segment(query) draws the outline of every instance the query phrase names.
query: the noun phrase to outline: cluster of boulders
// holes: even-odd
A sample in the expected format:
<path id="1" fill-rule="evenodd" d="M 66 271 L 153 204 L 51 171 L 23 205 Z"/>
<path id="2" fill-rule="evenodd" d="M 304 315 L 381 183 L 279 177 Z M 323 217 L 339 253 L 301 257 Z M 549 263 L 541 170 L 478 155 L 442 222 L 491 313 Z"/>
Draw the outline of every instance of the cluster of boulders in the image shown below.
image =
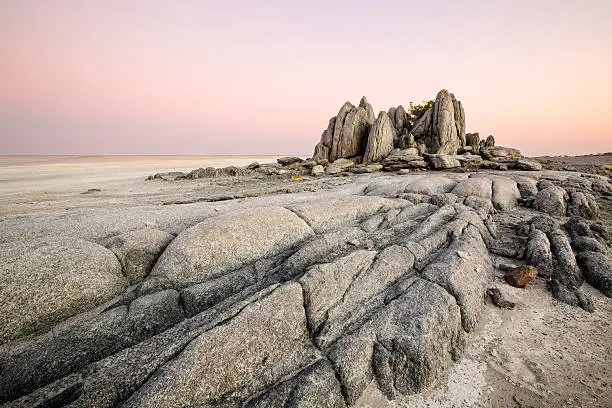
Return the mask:
<path id="1" fill-rule="evenodd" d="M 303 160 L 297 157 L 284 157 L 279 159 L 276 167 L 267 165 L 268 174 L 283 174 L 289 171 L 295 171 L 303 175 L 310 175 L 314 176 L 371 173 L 381 171 L 405 173 L 414 171 L 460 169 L 471 171 L 480 169 L 501 170 L 520 170 L 537 171 L 542 169 L 542 165 L 534 160 L 523 157 L 518 149 L 494 145 L 495 141 L 493 136 L 489 136 L 486 140 L 476 142 L 478 147 L 476 151 L 470 146 L 465 146 L 459 149 L 459 154 L 428 153 L 428 147 L 424 144 L 415 147 L 413 135 L 409 134 L 407 148 L 393 148 L 383 157 L 375 161 L 365 160 L 361 157 L 338 158 L 332 162 L 326 159 L 311 158 Z M 380 152 L 382 149 L 372 148 L 366 151 L 366 157 L 371 152 Z M 468 134 L 472 141 L 479 138 L 478 133 Z M 379 129 L 374 129 L 374 135 L 380 135 Z M 387 123 L 387 119 L 381 119 L 381 123 Z M 368 146 L 376 143 L 372 142 Z"/>
<path id="2" fill-rule="evenodd" d="M 444 170 L 462 168 L 470 171 L 479 169 L 500 170 L 524 170 L 537 171 L 542 169 L 542 165 L 537 161 L 523 157 L 518 149 L 496 145 L 494 135 L 481 139 L 479 133 L 466 133 L 465 113 L 461 102 L 446 90 L 441 90 L 430 107 L 418 116 L 410 113 L 401 105 L 375 115 L 372 106 L 364 96 L 357 107 L 347 101 L 329 122 L 314 150 L 313 157 L 304 160 L 294 156 L 278 158 L 277 163 L 253 163 L 245 167 L 201 168 L 187 173 L 177 172 L 152 174 L 148 179 L 174 180 L 240 176 L 253 173 L 267 175 L 312 176 L 371 173 L 381 171 L 398 171 L 402 173 L 426 170 Z"/>
<path id="3" fill-rule="evenodd" d="M 208 167 L 195 169 L 189 172 L 163 172 L 157 173 L 148 177 L 147 180 L 167 180 L 169 181 L 185 179 L 190 180 L 204 178 L 231 177 L 246 175 L 248 169 L 234 166 L 226 166 L 228 167 L 220 168 Z"/>
<path id="4" fill-rule="evenodd" d="M 495 138 L 491 135 L 481 140 L 478 133 L 466 133 L 465 114 L 462 103 L 446 90 L 441 90 L 438 94 L 431 107 L 418 117 L 412 117 L 401 105 L 386 112 L 382 110 L 375 119 L 372 107 L 364 96 L 357 107 L 346 101 L 337 115 L 331 118 L 316 147 L 312 159 L 307 161 L 313 169 L 313 175 L 336 174 L 347 170 L 356 173 L 380 171 L 403 171 L 433 169 L 449 169 L 461 167 L 501 170 L 515 169 L 526 170 L 541 170 L 542 166 L 536 161 L 524 158 L 519 150 L 495 145 Z M 317 165 L 324 167 L 325 173 L 319 167 L 314 170 Z"/>

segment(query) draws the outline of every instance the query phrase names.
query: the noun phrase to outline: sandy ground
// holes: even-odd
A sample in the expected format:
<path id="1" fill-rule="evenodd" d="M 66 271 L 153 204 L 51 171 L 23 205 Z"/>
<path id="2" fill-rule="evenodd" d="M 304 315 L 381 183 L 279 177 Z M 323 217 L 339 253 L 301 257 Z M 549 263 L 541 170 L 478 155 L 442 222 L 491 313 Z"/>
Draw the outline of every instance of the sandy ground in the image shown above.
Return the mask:
<path id="1" fill-rule="evenodd" d="M 26 192 L 58 192 L 75 191 L 81 189 L 96 188 L 121 183 L 138 183 L 148 176 L 157 172 L 186 171 L 201 167 L 224 167 L 229 165 L 244 166 L 256 161 L 263 162 L 270 162 L 275 161 L 276 156 L 0 156 L 0 194 L 6 194 Z"/>
<path id="2" fill-rule="evenodd" d="M 597 306 L 594 314 L 555 301 L 545 287 L 546 282 L 540 279 L 525 289 L 516 289 L 505 284 L 500 271 L 492 286 L 498 286 L 509 299 L 518 303 L 514 310 L 501 310 L 489 302 L 478 329 L 468 337 L 468 346 L 462 359 L 427 392 L 389 402 L 372 386 L 359 402 L 359 407 L 612 407 L 612 301 L 585 283 L 585 289 Z M 353 177 L 327 178 L 294 184 L 284 177 L 204 179 L 169 182 L 159 180 L 145 181 L 146 176 L 158 171 L 185 170 L 209 166 L 244 165 L 254 161 L 271 161 L 272 157 L 227 157 L 223 158 L 185 157 L 101 157 L 9 158 L 0 158 L 0 220 L 29 214 L 56 213 L 79 208 L 130 207 L 146 204 L 162 204 L 169 200 L 206 198 L 216 194 L 255 191 L 271 194 L 324 189 L 339 184 L 353 182 Z M 92 187 L 101 191 L 82 194 Z M 603 209 L 608 213 L 612 208 L 608 206 Z"/>
<path id="3" fill-rule="evenodd" d="M 145 182 L 146 177 L 158 172 L 187 171 L 201 167 L 224 167 L 229 165 L 244 166 L 256 161 L 261 162 L 270 162 L 275 161 L 276 156 L 0 156 L 0 216 L 8 217 L 12 216 L 39 213 L 53 213 L 82 208 L 129 206 L 145 204 L 158 204 L 177 199 L 198 199 L 208 195 L 244 189 L 244 180 L 218 179 L 205 179 L 172 183 L 159 180 Z M 279 185 L 275 180 L 261 180 L 265 183 Z M 87 193 L 89 189 L 101 190 Z"/>
<path id="4" fill-rule="evenodd" d="M 461 361 L 449 370 L 446 377 L 440 380 L 428 391 L 419 395 L 399 398 L 395 401 L 387 401 L 374 387 L 370 387 L 368 394 L 363 396 L 358 406 L 363 407 L 524 407 L 612 407 L 612 302 L 596 290 L 585 284 L 585 290 L 592 298 L 596 306 L 595 314 L 555 301 L 546 288 L 546 282 L 539 278 L 534 284 L 524 289 L 514 288 L 504 284 L 501 273 L 492 286 L 498 286 L 508 299 L 517 303 L 514 310 L 503 310 L 488 302 L 484 315 L 477 330 L 469 336 L 468 346 Z"/>

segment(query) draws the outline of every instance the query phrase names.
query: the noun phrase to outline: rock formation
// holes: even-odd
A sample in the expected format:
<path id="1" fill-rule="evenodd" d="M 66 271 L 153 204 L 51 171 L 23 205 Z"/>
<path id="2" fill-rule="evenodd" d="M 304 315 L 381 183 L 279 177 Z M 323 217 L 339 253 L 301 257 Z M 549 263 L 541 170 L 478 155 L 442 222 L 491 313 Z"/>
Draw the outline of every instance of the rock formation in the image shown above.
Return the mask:
<path id="1" fill-rule="evenodd" d="M 394 130 L 386 112 L 381 111 L 378 117 L 372 127 L 368 136 L 365 152 L 363 158 L 363 162 L 377 162 L 382 160 L 393 150 L 394 134 Z"/>
<path id="2" fill-rule="evenodd" d="M 471 152 L 475 154 L 478 154 L 480 149 L 480 140 L 479 133 L 475 132 L 477 133 L 470 133 L 466 134 L 466 147 L 469 146 L 471 147 Z"/>
<path id="3" fill-rule="evenodd" d="M 372 107 L 364 96 L 357 107 L 348 102 L 342 106 L 337 116 L 330 119 L 328 127 L 323 133 L 320 141 L 315 148 L 313 159 L 318 160 L 327 160 L 332 162 L 340 158 L 347 158 L 359 156 L 363 156 L 368 135 L 375 119 Z"/>
<path id="4" fill-rule="evenodd" d="M 438 94 L 432 107 L 423 114 L 423 116 L 415 122 L 411 130 L 417 142 L 423 141 L 428 148 L 433 150 L 434 153 L 447 154 L 455 154 L 460 147 L 465 146 L 465 115 L 461 102 L 455 99 L 454 95 L 445 90 L 441 90 Z"/>
<path id="5" fill-rule="evenodd" d="M 363 96 L 359 107 L 355 107 L 349 102 L 345 103 L 336 117 L 331 118 L 328 125 L 315 149 L 313 162 L 324 166 L 339 159 L 349 159 L 356 164 L 354 172 L 368 172 L 360 163 L 381 163 L 384 171 L 441 170 L 460 166 L 469 170 L 477 168 L 502 171 L 513 169 L 532 171 L 538 171 L 543 168 L 539 162 L 523 157 L 518 149 L 495 145 L 495 139 L 493 135 L 481 140 L 479 133 L 466 133 L 465 113 L 461 102 L 446 90 L 441 90 L 429 108 L 413 122 L 402 105 L 390 108 L 387 112 L 383 112 L 374 120 L 371 106 Z M 331 174 L 341 174 L 346 173 L 336 165 Z M 431 154 L 438 155 L 429 158 Z"/>
<path id="6" fill-rule="evenodd" d="M 380 116 L 375 120 L 372 107 L 364 96 L 357 108 L 347 101 L 335 117 L 331 118 L 328 125 L 314 151 L 313 160 L 324 160 L 332 162 L 340 158 L 357 158 L 364 161 L 382 160 L 381 152 L 387 154 L 394 148 L 408 148 L 423 143 L 429 152 L 454 155 L 462 147 L 466 147 L 465 124 L 465 115 L 461 102 L 446 90 L 442 90 L 438 94 L 432 108 L 428 109 L 414 124 L 402 105 L 390 109 L 386 114 L 389 123 Z M 393 137 L 391 149 L 389 149 L 388 132 L 390 126 Z M 366 150 L 370 153 L 368 158 L 363 158 Z M 374 134 L 372 128 L 378 127 Z"/>
<path id="7" fill-rule="evenodd" d="M 0 403 L 7 407 L 215 407 L 322 406 L 345 407 L 354 405 L 368 387 L 377 387 L 388 400 L 426 390 L 459 358 L 471 333 L 479 323 L 488 287 L 494 279 L 495 258 L 535 266 L 558 300 L 593 311 L 593 303 L 581 287 L 585 279 L 608 297 L 612 296 L 612 267 L 610 263 L 610 227 L 600 222 L 597 198 L 612 191 L 607 180 L 567 173 L 511 172 L 500 174 L 450 172 L 443 175 L 368 176 L 344 187 L 312 193 L 230 201 L 220 208 L 204 202 L 186 206 L 138 207 L 139 218 L 129 208 L 105 209 L 4 219 L 0 235 L 0 370 Z M 421 160 L 416 149 L 393 150 L 382 163 L 415 162 Z M 143 228 L 143 222 L 154 222 L 158 228 Z M 379 114 L 379 125 L 389 119 Z"/>

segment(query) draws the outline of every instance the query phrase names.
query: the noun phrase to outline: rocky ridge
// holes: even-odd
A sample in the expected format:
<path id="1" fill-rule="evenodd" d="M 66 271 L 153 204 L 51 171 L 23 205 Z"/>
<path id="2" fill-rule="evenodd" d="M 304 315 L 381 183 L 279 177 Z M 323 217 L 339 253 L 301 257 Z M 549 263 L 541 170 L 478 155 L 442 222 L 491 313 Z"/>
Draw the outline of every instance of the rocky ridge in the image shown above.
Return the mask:
<path id="1" fill-rule="evenodd" d="M 591 311 L 594 305 L 581 288 L 585 281 L 610 298 L 612 283 L 610 260 L 611 230 L 602 222 L 599 201 L 612 194 L 607 178 L 569 173 L 511 171 L 359 176 L 354 183 L 326 191 L 229 201 L 219 209 L 211 203 L 166 206 L 169 212 L 187 206 L 191 212 L 167 223 L 151 212 L 147 229 L 133 218 L 98 229 L 100 214 L 90 212 L 36 217 L 37 230 L 21 219 L 5 220 L 0 235 L 0 273 L 5 284 L 0 290 L 2 330 L 0 334 L 0 403 L 7 407 L 152 407 L 254 407 L 296 405 L 342 407 L 357 405 L 365 389 L 375 383 L 387 400 L 423 391 L 457 361 L 479 320 L 494 269 L 500 264 L 533 265 L 558 300 Z M 74 221 L 74 227 L 67 232 L 65 224 Z"/>

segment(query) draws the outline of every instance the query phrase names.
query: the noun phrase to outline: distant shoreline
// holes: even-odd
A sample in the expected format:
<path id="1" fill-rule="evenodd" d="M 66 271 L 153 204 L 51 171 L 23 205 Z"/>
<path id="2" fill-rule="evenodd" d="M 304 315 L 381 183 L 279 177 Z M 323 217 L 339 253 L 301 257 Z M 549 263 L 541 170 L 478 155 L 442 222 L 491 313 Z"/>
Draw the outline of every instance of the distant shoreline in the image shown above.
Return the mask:
<path id="1" fill-rule="evenodd" d="M 0 155 L 0 159 L 40 158 L 88 158 L 201 158 L 224 157 L 230 158 L 235 157 L 275 157 L 290 156 L 307 157 L 307 154 L 301 155 L 275 154 L 264 154 L 260 155 L 254 154 L 237 154 L 201 155 L 170 155 L 172 154 L 166 155 L 156 154 L 152 155 L 142 154 L 112 154 L 108 155 L 104 154 L 72 155 L 56 154 L 58 155 Z"/>

